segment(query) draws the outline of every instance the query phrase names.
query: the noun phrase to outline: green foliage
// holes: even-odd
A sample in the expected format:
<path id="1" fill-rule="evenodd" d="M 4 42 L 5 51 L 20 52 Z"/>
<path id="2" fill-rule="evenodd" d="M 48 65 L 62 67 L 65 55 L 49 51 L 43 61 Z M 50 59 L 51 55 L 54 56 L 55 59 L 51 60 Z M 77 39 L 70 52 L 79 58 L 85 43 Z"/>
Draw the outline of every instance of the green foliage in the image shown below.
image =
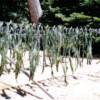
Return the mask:
<path id="1" fill-rule="evenodd" d="M 0 20 L 4 21 L 8 21 L 13 20 L 15 22 L 16 22 L 29 21 L 27 20 L 29 16 L 28 11 L 28 9 L 27 0 L 0 0 Z"/>
<path id="2" fill-rule="evenodd" d="M 63 24 L 69 27 L 74 26 L 72 27 L 77 27 L 84 26 L 97 28 L 100 27 L 100 16 L 99 12 L 100 8 L 100 0 L 40 0 L 43 11 L 43 15 L 41 19 L 39 20 L 45 25 L 59 25 Z M 0 0 L 0 20 L 4 21 L 8 21 L 13 20 L 15 22 L 21 23 L 22 22 L 30 22 L 30 20 L 29 16 L 27 0 Z"/>
<path id="3" fill-rule="evenodd" d="M 92 5 L 94 1 L 95 0 L 83 0 L 83 2 L 87 5 Z"/>
<path id="4" fill-rule="evenodd" d="M 71 16 L 69 17 L 67 17 L 61 14 L 56 14 L 55 16 L 59 18 L 61 18 L 62 21 L 66 22 L 66 24 L 74 23 L 78 23 L 76 22 L 80 21 L 80 23 L 86 21 L 84 22 L 88 22 L 92 20 L 93 19 L 89 16 L 87 16 L 81 13 L 73 13 L 69 15 Z M 96 19 L 96 18 L 95 17 L 95 19 Z M 98 19 L 97 18 L 97 20 L 98 20 Z"/>
<path id="5" fill-rule="evenodd" d="M 89 5 L 94 5 L 95 3 L 100 4 L 100 0 L 81 0 L 84 4 Z"/>
<path id="6" fill-rule="evenodd" d="M 51 4 L 47 3 L 46 2 L 46 1 L 42 3 L 44 11 L 44 14 L 42 18 L 43 19 L 42 22 L 48 24 L 52 25 L 63 24 L 69 27 L 74 26 L 72 27 L 76 27 L 79 26 L 77 27 L 84 26 L 91 27 L 95 27 L 95 28 L 100 26 L 100 16 L 98 11 L 100 10 L 99 5 L 99 0 L 70 0 L 72 1 L 68 0 L 51 0 L 52 3 Z M 46 7 L 43 6 L 45 5 Z"/>

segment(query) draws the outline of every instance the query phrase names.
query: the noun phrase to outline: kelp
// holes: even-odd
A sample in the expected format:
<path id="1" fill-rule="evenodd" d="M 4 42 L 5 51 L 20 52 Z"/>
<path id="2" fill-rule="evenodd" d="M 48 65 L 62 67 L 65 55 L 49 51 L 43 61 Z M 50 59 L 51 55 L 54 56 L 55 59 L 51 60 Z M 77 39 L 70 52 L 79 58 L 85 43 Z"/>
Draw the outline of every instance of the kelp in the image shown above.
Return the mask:
<path id="1" fill-rule="evenodd" d="M 23 55 L 27 50 L 29 53 L 29 63 L 30 75 L 29 79 L 33 79 L 34 75 L 34 73 L 39 63 L 39 58 L 40 58 L 39 54 L 42 46 L 43 56 L 43 66 L 42 73 L 44 70 L 47 62 L 46 58 L 49 58 L 51 70 L 51 74 L 54 75 L 53 68 L 53 66 L 56 66 L 56 71 L 59 71 L 59 67 L 60 62 L 62 64 L 61 66 L 63 70 L 65 78 L 65 82 L 67 82 L 66 77 L 67 79 L 67 72 L 68 68 L 70 68 L 72 72 L 73 76 L 74 74 L 74 73 L 78 67 L 78 66 L 82 66 L 83 59 L 86 58 L 87 58 L 87 64 L 90 64 L 92 59 L 92 44 L 96 33 L 98 33 L 99 29 L 84 28 L 80 27 L 82 28 L 75 27 L 77 28 L 71 28 L 73 27 L 67 28 L 66 26 L 60 25 L 51 27 L 47 25 L 48 26 L 44 26 L 41 24 L 37 25 L 37 27 L 33 28 L 34 27 L 30 24 L 17 24 L 10 22 L 8 23 L 0 23 L 0 75 L 1 75 L 6 71 L 8 63 L 12 66 L 12 60 L 9 63 L 8 61 L 7 54 L 8 50 L 10 54 L 9 59 L 12 59 L 14 60 L 14 67 L 15 77 L 17 78 L 19 74 L 23 67 Z M 75 59 L 75 63 L 73 63 L 73 59 Z M 68 58 L 68 62 L 67 60 Z"/>

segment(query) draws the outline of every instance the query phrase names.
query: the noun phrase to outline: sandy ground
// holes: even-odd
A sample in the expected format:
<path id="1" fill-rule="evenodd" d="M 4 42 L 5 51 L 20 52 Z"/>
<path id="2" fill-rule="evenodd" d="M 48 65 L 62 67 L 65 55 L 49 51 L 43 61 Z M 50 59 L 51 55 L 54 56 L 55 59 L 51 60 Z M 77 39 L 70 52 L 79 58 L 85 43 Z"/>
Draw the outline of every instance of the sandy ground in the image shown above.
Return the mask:
<path id="1" fill-rule="evenodd" d="M 55 71 L 55 66 L 54 69 L 54 73 L 55 77 L 52 77 L 51 73 L 50 69 L 51 70 L 49 66 L 45 68 L 44 73 L 41 73 L 42 69 L 42 60 L 40 60 L 40 63 L 38 67 L 37 68 L 34 79 L 36 83 L 29 81 L 28 77 L 22 73 L 20 73 L 17 80 L 15 80 L 15 76 L 13 72 L 8 73 L 10 74 L 4 73 L 0 78 L 0 100 L 10 99 L 11 100 L 49 100 L 100 100 L 100 63 L 100 59 L 93 59 L 92 64 L 88 66 L 84 60 L 83 67 L 77 69 L 77 70 L 74 74 L 77 78 L 78 79 L 74 79 L 71 74 L 71 72 L 72 71 L 68 70 L 67 78 L 68 84 L 65 83 L 64 80 L 62 69 L 62 65 L 60 65 L 60 71 L 58 72 Z M 27 53 L 24 58 L 25 62 L 25 65 L 28 66 L 27 57 Z M 20 88 L 24 90 L 20 93 Z M 22 92 L 22 96 L 21 94 Z"/>

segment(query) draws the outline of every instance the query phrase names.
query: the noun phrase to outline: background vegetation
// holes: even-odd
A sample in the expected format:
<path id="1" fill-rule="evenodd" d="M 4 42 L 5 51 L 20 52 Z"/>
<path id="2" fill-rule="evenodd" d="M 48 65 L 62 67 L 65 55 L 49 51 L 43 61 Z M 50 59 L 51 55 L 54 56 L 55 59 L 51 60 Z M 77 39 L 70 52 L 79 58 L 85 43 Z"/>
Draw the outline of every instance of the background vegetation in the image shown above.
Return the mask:
<path id="1" fill-rule="evenodd" d="M 43 15 L 40 21 L 42 24 L 51 26 L 56 25 L 65 25 L 67 27 L 85 27 L 90 28 L 88 27 L 95 28 L 99 28 L 100 26 L 100 0 L 40 0 L 43 11 Z M 27 0 L 0 0 L 0 21 L 4 21 L 9 22 L 11 19 L 13 22 L 20 23 L 25 22 L 29 23 L 30 21 L 29 13 L 28 8 Z M 100 47 L 99 46 L 100 40 L 97 34 L 96 38 L 97 37 L 95 41 L 96 43 L 92 46 L 94 47 L 93 50 L 100 53 L 99 50 Z M 100 34 L 100 31 L 98 31 L 98 34 Z M 94 49 L 97 48 L 99 49 Z"/>
<path id="2" fill-rule="evenodd" d="M 63 24 L 67 26 L 68 27 L 72 26 L 74 27 L 79 26 L 96 27 L 96 28 L 100 27 L 100 0 L 40 0 L 43 10 L 43 15 L 41 19 L 41 22 L 45 24 L 54 25 Z M 30 20 L 28 10 L 27 0 L 0 0 L 0 20 L 7 21 L 13 20 L 15 22 L 19 22 L 19 23 L 23 21 L 28 21 Z"/>

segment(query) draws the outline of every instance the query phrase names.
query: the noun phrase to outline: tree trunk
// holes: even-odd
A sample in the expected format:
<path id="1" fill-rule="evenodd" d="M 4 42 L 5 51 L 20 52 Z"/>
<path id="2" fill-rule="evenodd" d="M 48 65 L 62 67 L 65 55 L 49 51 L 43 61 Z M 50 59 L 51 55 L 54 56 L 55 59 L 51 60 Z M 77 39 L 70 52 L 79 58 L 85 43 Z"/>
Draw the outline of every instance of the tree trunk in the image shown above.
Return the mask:
<path id="1" fill-rule="evenodd" d="M 28 0 L 29 11 L 31 19 L 31 21 L 34 25 L 34 23 L 37 24 L 37 23 L 39 20 L 39 19 L 42 15 L 42 10 L 39 0 Z"/>

